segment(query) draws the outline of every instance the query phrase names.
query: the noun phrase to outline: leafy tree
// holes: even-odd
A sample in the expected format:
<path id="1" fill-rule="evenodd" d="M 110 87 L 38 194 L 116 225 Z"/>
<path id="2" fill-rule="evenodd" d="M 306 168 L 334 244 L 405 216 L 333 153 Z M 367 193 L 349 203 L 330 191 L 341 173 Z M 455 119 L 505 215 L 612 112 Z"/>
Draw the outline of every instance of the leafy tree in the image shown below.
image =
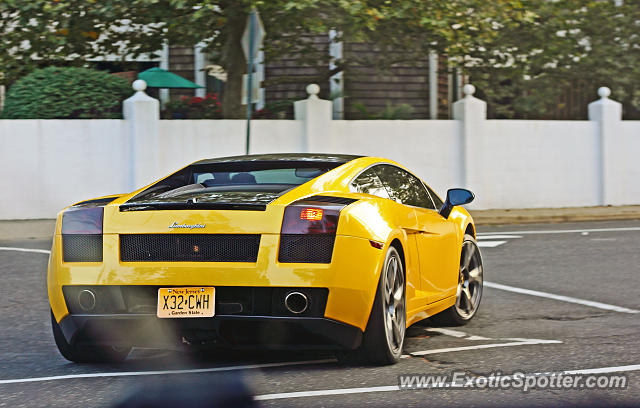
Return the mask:
<path id="1" fill-rule="evenodd" d="M 3 51 L 0 55 L 0 71 L 4 73 L 4 83 L 10 83 L 39 66 L 58 65 L 84 65 L 88 59 L 110 55 L 123 59 L 127 56 L 136 57 L 145 53 L 153 53 L 161 49 L 167 30 L 167 21 L 172 13 L 169 0 L 2 0 L 0 4 L 0 47 Z M 171 24 L 184 21 L 177 18 Z"/>
<path id="2" fill-rule="evenodd" d="M 596 89 L 602 85 L 612 87 L 613 97 L 623 103 L 625 119 L 640 119 L 640 86 L 636 83 L 640 73 L 640 36 L 637 29 L 640 24 L 640 6 L 638 2 L 626 1 L 565 0 L 561 2 L 531 0 L 523 3 L 524 7 L 535 12 L 535 18 L 530 21 L 520 21 L 501 32 L 495 43 L 502 46 L 489 52 L 489 59 L 486 50 L 476 49 L 469 54 L 464 63 L 466 73 L 470 74 L 472 82 L 479 88 L 479 96 L 487 100 L 491 117 L 501 118 L 586 118 L 588 102 L 596 99 Z M 576 100 L 574 111 L 562 114 L 567 108 L 565 104 L 569 96 Z"/>
<path id="3" fill-rule="evenodd" d="M 0 4 L 0 49 L 8 51 L 0 54 L 0 70 L 4 83 L 11 83 L 36 67 L 50 64 L 83 65 L 87 59 L 113 54 L 121 59 L 158 51 L 164 42 L 191 45 L 203 40 L 213 60 L 225 67 L 228 77 L 223 107 L 225 117 L 242 117 L 244 109 L 240 102 L 241 78 L 247 67 L 240 43 L 249 10 L 257 6 L 268 32 L 265 51 L 269 60 L 296 53 L 302 63 L 314 63 L 325 68 L 324 73 L 308 80 L 322 81 L 351 65 L 364 64 L 384 70 L 396 63 L 422 59 L 431 49 L 448 57 L 451 65 L 460 67 L 478 87 L 480 96 L 488 100 L 491 115 L 495 117 L 554 117 L 569 90 L 585 90 L 593 94 L 597 86 L 608 85 L 613 89 L 614 97 L 624 103 L 626 117 L 639 118 L 640 89 L 635 83 L 638 79 L 640 4 L 629 0 L 574 0 L 552 1 L 524 0 L 395 0 L 29 0 L 3 0 Z M 308 35 L 327 33 L 332 28 L 340 33 L 335 42 L 345 39 L 367 43 L 382 53 L 372 58 L 365 54 L 334 62 L 338 68 L 329 71 L 329 56 L 318 50 Z"/>
<path id="4" fill-rule="evenodd" d="M 531 20 L 532 16 L 517 0 L 494 0 L 490 2 L 479 0 L 154 0 L 31 0 L 27 2 L 16 0 L 5 0 L 0 3 L 0 48 L 10 51 L 0 57 L 0 71 L 5 72 L 5 81 L 9 82 L 40 65 L 62 60 L 71 65 L 82 65 L 87 59 L 103 55 L 130 56 L 158 52 L 163 42 L 189 45 L 203 40 L 214 58 L 223 65 L 228 73 L 224 111 L 225 117 L 241 117 L 244 109 L 240 104 L 241 78 L 247 67 L 240 44 L 248 13 L 253 6 L 259 10 L 268 34 L 265 50 L 268 59 L 293 53 L 328 67 L 328 56 L 320 55 L 308 38 L 308 34 L 325 33 L 335 28 L 340 34 L 335 41 L 345 38 L 374 44 L 382 51 L 404 51 L 391 53 L 383 62 L 387 65 L 425 55 L 429 49 L 460 59 L 474 49 L 491 47 L 501 31 L 521 21 Z M 332 73 L 327 69 L 325 79 L 350 64 L 369 61 L 336 61 L 337 67 Z"/>
<path id="5" fill-rule="evenodd" d="M 324 75 L 307 80 L 324 80 L 351 64 L 374 64 L 382 69 L 398 62 L 413 61 L 423 58 L 430 49 L 454 57 L 461 57 L 473 49 L 482 46 L 489 47 L 502 30 L 522 20 L 529 20 L 534 17 L 522 7 L 519 0 L 494 0 L 490 2 L 475 0 L 307 0 L 205 0 L 201 1 L 180 1 L 180 5 L 186 5 L 193 10 L 194 25 L 214 57 L 228 72 L 224 108 L 226 117 L 242 117 L 244 109 L 240 104 L 241 76 L 247 68 L 240 44 L 248 13 L 253 6 L 258 9 L 267 31 L 268 39 L 265 43 L 265 51 L 268 61 L 293 53 L 304 63 L 326 67 Z M 384 59 L 366 60 L 366 56 L 335 61 L 337 68 L 329 71 L 329 55 L 318 51 L 316 44 L 309 40 L 309 34 L 326 34 L 332 29 L 340 33 L 333 41 L 346 39 L 368 43 L 386 53 Z"/>

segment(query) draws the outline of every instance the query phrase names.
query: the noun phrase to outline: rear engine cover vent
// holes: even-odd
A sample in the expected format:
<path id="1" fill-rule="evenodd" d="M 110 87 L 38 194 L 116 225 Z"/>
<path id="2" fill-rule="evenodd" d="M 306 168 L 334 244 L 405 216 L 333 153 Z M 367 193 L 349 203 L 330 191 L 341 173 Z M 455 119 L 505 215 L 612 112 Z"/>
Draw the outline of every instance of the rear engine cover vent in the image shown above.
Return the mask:
<path id="1" fill-rule="evenodd" d="M 318 196 L 312 196 L 305 199 L 302 201 L 311 201 L 331 203 L 339 204 L 348 205 L 358 200 L 356 199 L 342 197 L 338 197 L 328 196 L 316 195 Z"/>

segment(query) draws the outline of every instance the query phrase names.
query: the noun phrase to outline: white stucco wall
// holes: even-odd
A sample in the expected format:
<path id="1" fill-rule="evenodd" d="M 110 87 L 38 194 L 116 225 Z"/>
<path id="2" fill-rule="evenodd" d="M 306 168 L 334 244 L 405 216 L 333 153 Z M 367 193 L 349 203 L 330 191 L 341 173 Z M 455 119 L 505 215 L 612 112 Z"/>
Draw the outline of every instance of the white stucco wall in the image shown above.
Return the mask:
<path id="1" fill-rule="evenodd" d="M 477 193 L 476 207 L 483 208 L 562 207 L 598 205 L 597 188 L 599 177 L 597 167 L 598 143 L 595 124 L 587 121 L 536 121 L 514 120 L 487 120 L 484 125 L 483 145 L 476 153 L 479 158 L 478 164 L 480 168 L 473 169 L 478 175 L 479 184 L 467 186 Z"/>
<path id="2" fill-rule="evenodd" d="M 622 121 L 618 123 L 618 135 L 619 141 L 616 143 L 612 143 L 612 149 L 611 156 L 615 158 L 613 162 L 610 163 L 611 177 L 615 182 L 609 184 L 609 192 L 611 199 L 611 204 L 615 205 L 634 204 L 638 204 L 640 195 L 640 121 Z"/>
<path id="3" fill-rule="evenodd" d="M 158 144 L 159 148 L 159 161 L 161 168 L 161 174 L 166 174 L 183 167 L 188 163 L 207 158 L 245 154 L 246 122 L 241 120 L 161 120 L 159 126 Z M 301 121 L 289 120 L 253 120 L 251 126 L 251 153 L 300 152 Z"/>
<path id="4" fill-rule="evenodd" d="M 422 178 L 441 195 L 445 193 L 447 188 L 459 184 L 461 179 L 459 162 L 460 156 L 459 122 L 450 120 L 414 120 L 408 121 L 386 120 L 359 120 L 355 121 L 337 120 L 330 123 L 330 133 L 333 140 L 331 152 L 366 155 L 389 158 L 402 164 Z"/>
<path id="5" fill-rule="evenodd" d="M 245 127 L 243 121 L 225 120 L 160 120 L 158 137 L 160 173 L 167 174 L 177 170 L 192 162 L 206 158 L 227 156 L 238 154 L 244 147 L 244 137 Z"/>
<path id="6" fill-rule="evenodd" d="M 125 120 L 0 120 L 0 219 L 45 218 L 54 218 L 58 211 L 69 204 L 88 198 L 126 191 L 129 163 L 126 141 L 127 135 Z"/>
<path id="7" fill-rule="evenodd" d="M 603 204 L 640 204 L 640 121 L 620 121 L 614 108 L 605 121 L 543 121 L 487 120 L 478 115 L 485 108 L 474 98 L 467 98 L 470 105 L 458 110 L 465 114 L 461 120 L 361 121 L 332 120 L 326 102 L 316 99 L 307 105 L 298 104 L 297 109 L 310 120 L 252 120 L 251 153 L 301 152 L 344 153 L 380 156 L 395 160 L 413 170 L 443 196 L 448 188 L 464 186 L 474 190 L 477 198 L 470 208 L 517 208 L 587 206 Z M 132 106 L 127 120 L 0 120 L 0 219 L 51 218 L 62 208 L 74 202 L 107 194 L 128 192 L 141 186 L 136 174 L 160 178 L 192 162 L 205 158 L 245 154 L 246 121 L 240 120 L 156 120 L 144 106 Z M 138 116 L 158 123 L 136 123 L 136 109 L 143 109 L 145 114 Z M 609 110 L 612 105 L 607 101 L 602 106 Z"/>

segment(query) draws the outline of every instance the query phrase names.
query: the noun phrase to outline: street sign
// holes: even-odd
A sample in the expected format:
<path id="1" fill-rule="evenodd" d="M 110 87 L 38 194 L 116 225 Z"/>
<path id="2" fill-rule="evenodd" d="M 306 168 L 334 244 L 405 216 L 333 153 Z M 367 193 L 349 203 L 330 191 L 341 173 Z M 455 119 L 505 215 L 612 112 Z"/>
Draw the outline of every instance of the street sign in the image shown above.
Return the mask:
<path id="1" fill-rule="evenodd" d="M 254 88 L 257 84 L 257 78 L 254 78 L 254 61 L 257 56 L 258 52 L 262 45 L 263 40 L 266 33 L 255 6 L 251 11 L 248 17 L 246 27 L 241 41 L 243 50 L 247 61 L 247 85 L 243 87 L 252 95 L 249 97 L 245 97 L 245 103 L 249 98 L 251 103 L 246 103 L 247 109 L 246 144 L 246 154 L 249 154 L 250 150 L 251 117 L 252 115 L 252 103 L 254 103 Z"/>
<path id="2" fill-rule="evenodd" d="M 260 102 L 260 84 L 258 78 L 258 73 L 255 71 L 252 75 L 251 85 L 252 85 L 251 99 L 251 103 L 256 103 Z M 247 103 L 248 76 L 247 74 L 243 74 L 242 92 L 242 96 L 241 103 L 245 106 Z"/>
<path id="3" fill-rule="evenodd" d="M 258 52 L 262 46 L 266 32 L 258 12 L 254 9 L 248 17 L 245 29 L 241 40 L 241 44 L 247 61 L 249 60 L 251 44 L 250 43 L 252 27 L 252 20 L 254 21 L 253 34 L 253 55 L 250 56 L 254 59 L 257 57 Z M 256 18 L 252 19 L 253 15 Z"/>

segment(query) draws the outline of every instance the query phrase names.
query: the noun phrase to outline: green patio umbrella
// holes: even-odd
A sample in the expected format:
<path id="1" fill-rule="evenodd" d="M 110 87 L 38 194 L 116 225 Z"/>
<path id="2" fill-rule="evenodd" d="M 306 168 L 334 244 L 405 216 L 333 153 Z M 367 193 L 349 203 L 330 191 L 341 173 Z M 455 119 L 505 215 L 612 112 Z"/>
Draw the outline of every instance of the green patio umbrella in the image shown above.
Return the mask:
<path id="1" fill-rule="evenodd" d="M 188 89 L 203 88 L 203 87 L 180 76 L 166 70 L 156 67 L 154 67 L 139 73 L 137 78 L 143 80 L 147 83 L 147 87 L 154 88 L 186 88 Z"/>

